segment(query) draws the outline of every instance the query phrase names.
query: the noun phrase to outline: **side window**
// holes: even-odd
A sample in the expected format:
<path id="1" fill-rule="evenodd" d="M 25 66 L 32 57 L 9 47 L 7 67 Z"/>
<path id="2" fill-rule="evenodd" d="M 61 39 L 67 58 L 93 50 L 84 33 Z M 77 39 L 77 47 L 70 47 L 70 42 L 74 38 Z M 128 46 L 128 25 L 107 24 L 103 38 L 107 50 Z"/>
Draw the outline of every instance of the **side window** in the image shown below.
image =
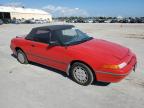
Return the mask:
<path id="1" fill-rule="evenodd" d="M 51 35 L 49 30 L 45 30 L 39 29 L 40 30 L 36 30 L 31 34 L 30 35 L 28 39 L 34 41 L 44 43 L 49 43 L 50 39 L 50 35 Z"/>
<path id="2" fill-rule="evenodd" d="M 59 37 L 60 35 L 58 31 L 53 31 L 51 36 L 50 41 L 57 42 L 59 42 Z"/>

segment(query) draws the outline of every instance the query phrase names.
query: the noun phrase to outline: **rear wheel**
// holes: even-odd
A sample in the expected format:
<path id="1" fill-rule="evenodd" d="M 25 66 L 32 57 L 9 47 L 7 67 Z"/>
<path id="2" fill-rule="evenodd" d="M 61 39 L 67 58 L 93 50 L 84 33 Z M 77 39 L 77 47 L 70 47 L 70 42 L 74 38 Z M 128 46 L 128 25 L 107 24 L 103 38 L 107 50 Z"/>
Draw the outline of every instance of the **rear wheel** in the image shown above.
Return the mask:
<path id="1" fill-rule="evenodd" d="M 73 80 L 79 84 L 85 86 L 90 85 L 93 81 L 94 79 L 93 74 L 90 68 L 86 65 L 82 63 L 77 62 L 73 64 L 70 70 L 71 75 Z"/>
<path id="2" fill-rule="evenodd" d="M 28 60 L 25 54 L 22 50 L 17 50 L 17 60 L 22 64 L 28 64 Z"/>

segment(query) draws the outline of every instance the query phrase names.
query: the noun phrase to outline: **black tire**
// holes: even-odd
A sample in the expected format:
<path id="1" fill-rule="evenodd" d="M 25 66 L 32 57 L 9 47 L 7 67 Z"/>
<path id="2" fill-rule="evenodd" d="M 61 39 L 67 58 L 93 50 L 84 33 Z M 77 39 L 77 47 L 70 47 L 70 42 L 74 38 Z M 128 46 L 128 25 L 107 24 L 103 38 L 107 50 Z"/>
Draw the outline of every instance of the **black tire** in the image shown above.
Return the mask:
<path id="1" fill-rule="evenodd" d="M 73 64 L 70 69 L 70 74 L 73 80 L 77 83 L 81 85 L 86 86 L 92 84 L 93 80 L 94 80 L 94 76 L 91 69 L 86 65 L 82 63 L 78 62 L 77 62 Z M 82 71 L 82 75 L 81 73 Z M 76 70 L 77 69 L 79 70 Z"/>
<path id="2" fill-rule="evenodd" d="M 28 64 L 28 60 L 26 54 L 21 50 L 17 50 L 17 60 L 22 64 Z M 20 60 L 19 55 L 23 56 L 23 60 Z"/>

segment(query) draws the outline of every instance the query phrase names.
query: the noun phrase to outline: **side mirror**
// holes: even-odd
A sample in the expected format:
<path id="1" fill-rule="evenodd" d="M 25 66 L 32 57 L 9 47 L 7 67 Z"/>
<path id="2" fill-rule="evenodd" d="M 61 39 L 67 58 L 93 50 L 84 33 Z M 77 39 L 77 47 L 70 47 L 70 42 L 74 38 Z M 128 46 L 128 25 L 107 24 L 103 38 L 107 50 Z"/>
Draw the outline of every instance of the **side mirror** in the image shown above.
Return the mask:
<path id="1" fill-rule="evenodd" d="M 59 44 L 59 42 L 55 41 L 50 41 L 49 44 L 49 46 L 58 46 Z"/>

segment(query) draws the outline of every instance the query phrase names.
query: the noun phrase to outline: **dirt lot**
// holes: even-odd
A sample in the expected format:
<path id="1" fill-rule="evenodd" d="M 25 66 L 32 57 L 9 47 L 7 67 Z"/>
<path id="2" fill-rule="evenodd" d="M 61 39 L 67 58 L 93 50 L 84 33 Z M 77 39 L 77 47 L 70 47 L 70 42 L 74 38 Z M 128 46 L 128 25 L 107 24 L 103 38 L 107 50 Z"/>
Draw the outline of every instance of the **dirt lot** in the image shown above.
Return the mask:
<path id="1" fill-rule="evenodd" d="M 136 53 L 138 60 L 138 66 L 135 73 L 133 72 L 125 79 L 118 83 L 113 83 L 107 86 L 98 85 L 96 84 L 85 87 L 79 85 L 72 81 L 59 71 L 48 68 L 45 68 L 41 66 L 37 66 L 36 64 L 24 65 L 20 65 L 15 58 L 11 56 L 12 53 L 9 47 L 10 42 L 11 38 L 12 38 L 18 35 L 22 35 L 27 33 L 32 29 L 30 28 L 41 25 L 0 25 L 0 108 L 70 108 L 129 108 L 143 108 L 144 104 L 144 44 L 144 24 L 74 24 L 79 28 L 97 38 L 105 39 L 110 41 L 115 42 L 130 48 Z"/>

